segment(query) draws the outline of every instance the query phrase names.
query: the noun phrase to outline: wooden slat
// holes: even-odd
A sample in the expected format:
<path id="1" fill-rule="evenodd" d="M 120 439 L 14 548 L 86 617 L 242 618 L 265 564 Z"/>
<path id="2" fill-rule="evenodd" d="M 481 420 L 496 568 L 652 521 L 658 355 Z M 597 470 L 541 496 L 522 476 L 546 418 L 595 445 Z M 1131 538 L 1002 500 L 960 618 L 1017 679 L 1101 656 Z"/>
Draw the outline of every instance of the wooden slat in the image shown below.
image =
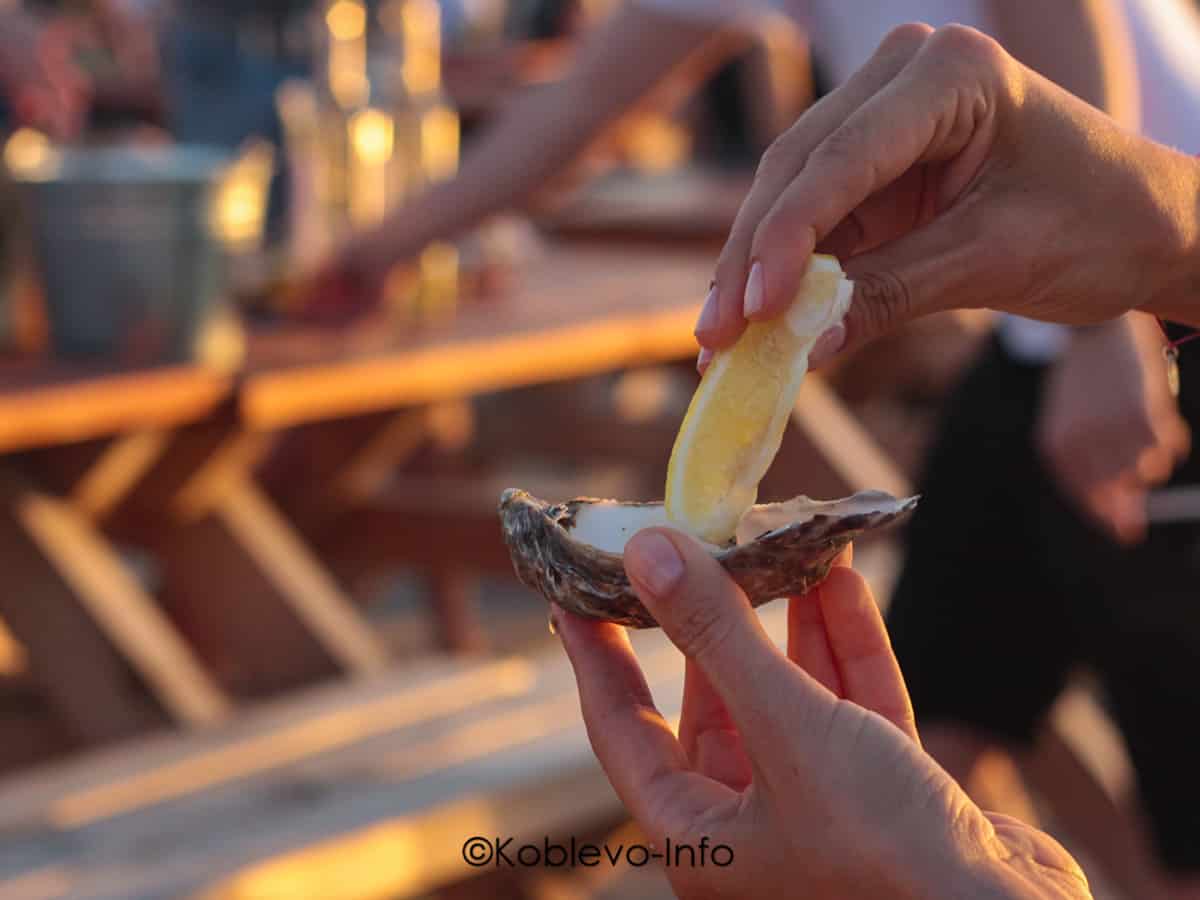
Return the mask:
<path id="1" fill-rule="evenodd" d="M 572 378 L 623 367 L 674 360 L 695 352 L 696 344 L 692 331 L 699 308 L 690 307 L 658 313 L 615 317 L 607 320 L 547 329 L 539 333 L 480 339 L 400 353 L 256 374 L 245 385 L 240 399 L 243 418 L 253 428 L 278 428 L 297 423 L 407 405 L 423 404 L 520 386 Z"/>
<path id="2" fill-rule="evenodd" d="M 247 480 L 227 485 L 212 510 L 267 576 L 276 584 L 282 597 L 325 649 L 349 671 L 356 674 L 368 674 L 382 671 L 389 663 L 387 651 L 365 620 L 308 549 L 293 528 L 276 510 L 259 488 Z"/>
<path id="3" fill-rule="evenodd" d="M 214 411 L 229 394 L 233 382 L 229 376 L 199 367 L 177 367 L 126 373 L 105 373 L 89 377 L 85 374 L 65 379 L 62 372 L 74 373 L 73 369 L 48 362 L 35 367 L 23 367 L 14 372 L 10 366 L 0 367 L 0 452 L 81 441 L 127 430 L 165 428 L 200 419 Z"/>
<path id="4" fill-rule="evenodd" d="M 0 892 L 40 871 L 69 886 L 75 900 L 116 896 L 138 900 L 168 896 L 214 898 L 282 896 L 292 900 L 414 896 L 472 875 L 459 857 L 463 840 L 471 834 L 512 834 L 520 839 L 577 833 L 622 812 L 587 743 L 570 666 L 559 648 L 548 644 L 544 654 L 516 661 L 470 665 L 422 678 L 399 670 L 369 683 L 325 687 L 307 717 L 295 698 L 259 708 L 249 734 L 235 721 L 224 739 L 217 733 L 159 739 L 152 750 L 136 747 L 0 783 L 0 851 Z M 682 658 L 659 631 L 630 635 L 660 708 L 669 721 L 676 721 L 680 710 Z M 172 773 L 188 775 L 165 780 L 177 790 L 169 795 L 146 791 L 142 803 L 93 807 L 101 819 L 80 818 L 75 826 L 40 831 L 67 797 L 111 797 Z M 282 753 L 296 738 L 272 745 L 271 733 L 308 732 L 311 717 L 313 733 L 334 736 L 352 730 L 352 740 L 305 755 Z M 223 762 L 248 739 L 264 741 L 267 766 L 248 772 Z M 759 610 L 768 632 L 781 642 L 786 634 L 786 606 L 773 603 Z M 519 688 L 503 697 L 486 691 L 469 703 L 474 692 L 511 677 Z M 405 707 L 423 710 L 438 705 L 437 717 L 404 718 Z M 213 759 L 217 782 L 191 781 Z M 872 553 L 866 549 L 857 560 L 871 578 Z M 514 675 L 502 675 L 495 666 L 519 665 Z M 265 718 L 286 707 L 290 712 L 272 721 Z M 335 717 L 343 713 L 353 721 L 349 728 Z"/>
<path id="5" fill-rule="evenodd" d="M 72 742 L 105 742 L 132 735 L 166 723 L 166 717 L 131 675 L 120 654 L 73 592 L 61 574 L 16 517 L 16 506 L 26 490 L 18 481 L 0 475 L 0 570 L 3 574 L 3 588 L 0 592 L 0 615 L 25 650 L 27 667 L 32 680 Z"/>
<path id="6" fill-rule="evenodd" d="M 0 619 L 0 676 L 15 674 L 26 666 L 26 655 L 24 649 L 13 635 L 2 619 Z"/>
<path id="7" fill-rule="evenodd" d="M 161 431 L 138 431 L 119 437 L 108 446 L 75 484 L 71 492 L 71 504 L 84 515 L 93 520 L 102 518 L 126 497 L 135 485 L 164 453 L 169 441 L 168 435 Z"/>
<path id="8" fill-rule="evenodd" d="M 229 703 L 155 604 L 104 542 L 70 506 L 58 500 L 30 491 L 18 500 L 15 511 L 18 519 L 108 636 L 141 675 L 164 706 L 179 722 L 189 725 L 205 725 L 219 720 L 229 713 Z"/>
<path id="9" fill-rule="evenodd" d="M 825 381 L 816 374 L 811 374 L 805 378 L 792 418 L 793 422 L 817 448 L 825 459 L 854 490 L 882 490 L 898 497 L 910 496 L 913 492 L 911 481 L 891 460 L 870 434 L 846 408 Z"/>
<path id="10" fill-rule="evenodd" d="M 440 660 L 399 670 L 371 682 L 342 682 L 303 690 L 280 700 L 250 705 L 220 727 L 194 733 L 169 732 L 116 750 L 95 750 L 63 762 L 0 779 L 0 831 L 48 827 L 77 828 L 115 816 L 145 810 L 167 800 L 176 799 L 366 741 L 381 734 L 426 723 L 461 712 L 466 707 L 487 704 L 522 695 L 532 688 L 536 672 L 530 663 L 519 658 L 468 664 Z"/>

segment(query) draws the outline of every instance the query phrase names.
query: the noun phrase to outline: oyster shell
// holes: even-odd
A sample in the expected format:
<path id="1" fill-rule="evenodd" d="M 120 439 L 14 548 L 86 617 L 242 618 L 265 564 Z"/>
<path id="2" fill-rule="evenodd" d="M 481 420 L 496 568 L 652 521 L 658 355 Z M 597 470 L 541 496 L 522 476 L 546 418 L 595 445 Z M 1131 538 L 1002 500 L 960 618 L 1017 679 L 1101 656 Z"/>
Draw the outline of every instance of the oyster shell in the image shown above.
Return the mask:
<path id="1" fill-rule="evenodd" d="M 548 600 L 578 614 L 638 628 L 657 627 L 657 623 L 637 598 L 625 574 L 621 552 L 629 538 L 644 528 L 669 524 L 662 503 L 628 503 L 584 497 L 553 505 L 515 488 L 503 493 L 499 507 L 504 535 L 518 578 Z M 710 546 L 711 552 L 744 590 L 754 607 L 781 596 L 803 593 L 825 577 L 835 556 L 857 535 L 895 522 L 915 508 L 917 497 L 898 499 L 886 493 L 870 491 L 833 501 L 816 501 L 802 496 L 783 503 L 756 505 L 742 518 L 733 542 L 725 547 Z"/>

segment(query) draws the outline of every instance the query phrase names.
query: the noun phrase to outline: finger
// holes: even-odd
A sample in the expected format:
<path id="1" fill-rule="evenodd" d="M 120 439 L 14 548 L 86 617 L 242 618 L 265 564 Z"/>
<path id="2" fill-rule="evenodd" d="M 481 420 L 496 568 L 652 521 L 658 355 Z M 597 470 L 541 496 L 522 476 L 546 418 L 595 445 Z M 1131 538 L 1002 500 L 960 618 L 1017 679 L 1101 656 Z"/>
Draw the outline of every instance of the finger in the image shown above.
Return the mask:
<path id="1" fill-rule="evenodd" d="M 880 610 L 865 579 L 851 568 L 835 567 L 817 589 L 818 597 L 830 646 L 845 698 L 886 718 L 919 743 L 911 701 L 898 662 L 892 649 Z"/>
<path id="2" fill-rule="evenodd" d="M 843 696 L 843 689 L 827 634 L 818 587 L 804 595 L 790 598 L 788 602 L 788 657 L 816 680 L 837 696 Z"/>
<path id="3" fill-rule="evenodd" d="M 698 665 L 688 659 L 686 663 L 682 712 L 679 729 L 679 740 L 694 770 L 736 790 L 742 790 L 751 782 L 753 773 L 739 734 L 722 700 Z"/>
<path id="4" fill-rule="evenodd" d="M 962 66 L 978 62 L 987 54 L 993 64 L 1004 55 L 991 40 L 968 29 L 949 28 L 928 39 L 905 69 L 859 108 L 821 142 L 757 228 L 750 254 L 762 265 L 767 304 L 785 304 L 798 285 L 797 264 L 787 246 L 797 235 L 811 234 L 819 244 L 873 195 L 893 184 L 917 165 L 954 162 L 939 175 L 937 206 L 946 206 L 972 179 L 982 163 L 995 127 L 995 104 L 987 94 L 986 78 L 974 71 L 963 75 Z M 892 252 L 891 267 L 862 270 L 862 284 L 856 286 L 859 307 L 849 339 L 856 344 L 874 334 L 868 326 L 889 325 L 915 314 L 919 299 L 947 296 L 943 291 L 914 292 L 908 281 L 898 275 L 946 276 L 945 261 L 937 258 L 933 267 L 918 250 L 928 252 L 931 241 L 941 253 L 964 243 L 962 232 L 954 233 L 947 221 L 939 221 L 903 239 L 905 254 L 897 259 L 894 244 L 875 252 Z M 950 253 L 969 254 L 973 248 L 960 246 Z M 919 267 L 915 273 L 896 265 L 900 262 Z M 887 304 L 881 311 L 869 308 L 874 301 Z M 952 53 L 943 51 L 947 42 L 954 42 Z"/>
<path id="5" fill-rule="evenodd" d="M 589 620 L 558 609 L 554 611 L 556 626 L 571 663 L 578 686 L 582 713 L 592 748 L 622 801 L 638 820 L 654 834 L 670 834 L 678 821 L 691 821 L 710 804 L 727 799 L 728 789 L 690 771 L 684 751 L 656 707 L 625 631 L 617 625 Z"/>
<path id="6" fill-rule="evenodd" d="M 778 757 L 781 747 L 795 745 L 795 731 L 823 712 L 832 713 L 832 697 L 782 655 L 762 628 L 744 593 L 715 559 L 694 539 L 669 529 L 655 528 L 639 532 L 624 548 L 625 569 L 637 593 L 673 643 L 702 670 L 723 701 L 756 769 Z"/>
<path id="7" fill-rule="evenodd" d="M 813 150 L 854 112 L 896 76 L 915 55 L 932 30 L 926 25 L 906 25 L 892 31 L 864 66 L 836 90 L 821 99 L 772 145 L 760 164 L 752 188 L 740 208 L 717 265 L 713 309 L 708 318 L 697 326 L 696 335 L 703 345 L 714 348 L 728 346 L 739 336 L 745 325 L 746 292 L 751 263 L 751 249 L 759 224 L 797 173 L 801 171 Z M 763 309 L 755 314 L 755 318 L 776 315 L 789 305 L 814 246 L 815 236 L 803 229 L 786 236 L 788 253 L 795 258 L 796 274 L 789 293 L 784 281 L 766 286 Z"/>
<path id="8" fill-rule="evenodd" d="M 1163 443 L 1156 443 L 1143 449 L 1139 455 L 1133 468 L 1137 478 L 1144 485 L 1152 486 L 1160 484 L 1168 480 L 1174 469 L 1178 459 L 1174 448 Z"/>
<path id="9" fill-rule="evenodd" d="M 1099 522 L 1120 544 L 1131 545 L 1139 543 L 1145 538 L 1148 526 L 1147 489 L 1131 472 L 1127 477 L 1110 481 L 1097 487 L 1089 492 L 1087 508 Z"/>

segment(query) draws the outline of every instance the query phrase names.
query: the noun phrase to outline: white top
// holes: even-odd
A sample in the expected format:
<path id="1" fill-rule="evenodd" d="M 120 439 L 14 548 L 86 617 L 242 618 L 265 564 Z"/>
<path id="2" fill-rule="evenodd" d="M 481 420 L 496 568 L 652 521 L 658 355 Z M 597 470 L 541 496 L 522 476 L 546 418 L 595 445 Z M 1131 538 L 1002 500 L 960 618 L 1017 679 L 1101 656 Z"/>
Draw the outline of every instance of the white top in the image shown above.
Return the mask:
<path id="1" fill-rule="evenodd" d="M 790 14 L 807 32 L 835 84 L 841 84 L 869 58 L 888 31 L 905 22 L 921 21 L 935 27 L 951 23 L 965 24 L 986 32 L 993 31 L 988 14 L 989 0 L 828 0 L 633 0 L 639 4 L 680 15 L 729 22 L 768 6 Z M 1200 13 L 1186 0 L 1109 0 L 1121 5 L 1132 36 L 1139 79 L 1142 133 L 1155 140 L 1192 154 L 1200 154 Z M 1019 359 L 1041 363 L 1054 360 L 1066 345 L 1067 331 L 1060 326 L 1007 315 L 1000 318 L 999 334 L 1009 351 Z"/>
<path id="2" fill-rule="evenodd" d="M 902 23 L 918 21 L 937 27 L 951 23 L 965 24 L 992 33 L 988 0 L 738 0 L 633 0 L 636 4 L 694 18 L 728 22 L 764 8 L 773 8 L 789 14 L 804 28 L 816 46 L 833 82 L 839 85 L 866 62 L 888 31 Z M 1143 131 L 1149 137 L 1191 153 L 1200 153 L 1200 15 L 1189 0 L 1108 0 L 1119 5 L 1130 27 L 1140 84 Z"/>
<path id="3" fill-rule="evenodd" d="M 796 20 L 820 49 L 821 58 L 834 82 L 840 84 L 867 61 L 883 38 L 893 27 L 910 22 L 923 21 L 934 27 L 952 23 L 966 24 L 987 31 L 989 23 L 986 16 L 987 0 L 824 0 L 633 0 L 639 5 L 690 17 L 721 21 L 736 20 L 763 8 L 771 8 L 784 12 Z"/>

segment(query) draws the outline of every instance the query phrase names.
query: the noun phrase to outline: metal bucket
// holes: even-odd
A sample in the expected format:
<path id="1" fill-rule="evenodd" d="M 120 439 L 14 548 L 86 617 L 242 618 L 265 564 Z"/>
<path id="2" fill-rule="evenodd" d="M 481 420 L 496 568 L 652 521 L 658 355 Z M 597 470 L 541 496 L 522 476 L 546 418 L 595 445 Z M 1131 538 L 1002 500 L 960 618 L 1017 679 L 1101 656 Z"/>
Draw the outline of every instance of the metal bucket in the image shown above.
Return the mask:
<path id="1" fill-rule="evenodd" d="M 224 152 L 196 147 L 155 147 L 56 152 L 51 163 L 16 175 L 26 199 L 34 250 L 42 278 L 52 347 L 61 356 L 110 356 L 133 362 L 175 362 L 190 359 L 203 326 L 224 291 L 224 269 L 221 246 L 209 224 L 212 191 L 229 157 Z"/>

